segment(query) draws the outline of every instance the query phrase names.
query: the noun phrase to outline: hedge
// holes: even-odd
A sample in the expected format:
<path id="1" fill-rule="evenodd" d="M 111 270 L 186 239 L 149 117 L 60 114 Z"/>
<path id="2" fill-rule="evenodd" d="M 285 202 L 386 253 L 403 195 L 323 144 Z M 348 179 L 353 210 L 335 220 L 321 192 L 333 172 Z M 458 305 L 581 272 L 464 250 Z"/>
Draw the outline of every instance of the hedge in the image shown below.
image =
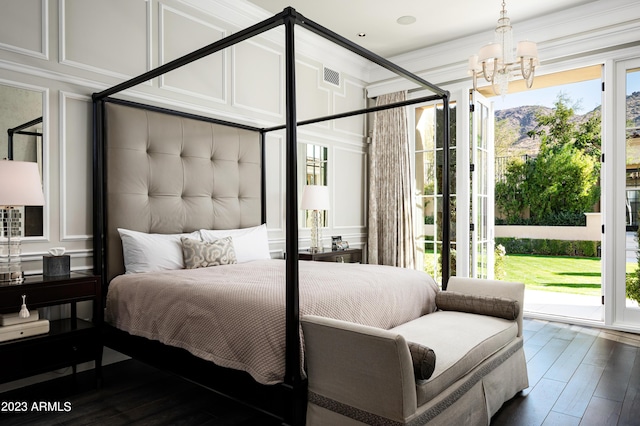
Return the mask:
<path id="1" fill-rule="evenodd" d="M 511 220 L 508 220 L 500 218 L 496 218 L 495 223 L 497 225 L 509 225 L 532 226 L 586 226 L 586 217 L 584 213 L 572 213 L 563 212 L 546 216 L 542 218 L 519 218 Z"/>
<path id="2" fill-rule="evenodd" d="M 596 257 L 600 257 L 599 249 L 600 241 L 572 241 L 544 239 L 525 239 L 509 237 L 510 238 L 495 238 L 495 244 L 504 246 L 507 254 L 527 254 L 542 255 L 565 256 Z"/>

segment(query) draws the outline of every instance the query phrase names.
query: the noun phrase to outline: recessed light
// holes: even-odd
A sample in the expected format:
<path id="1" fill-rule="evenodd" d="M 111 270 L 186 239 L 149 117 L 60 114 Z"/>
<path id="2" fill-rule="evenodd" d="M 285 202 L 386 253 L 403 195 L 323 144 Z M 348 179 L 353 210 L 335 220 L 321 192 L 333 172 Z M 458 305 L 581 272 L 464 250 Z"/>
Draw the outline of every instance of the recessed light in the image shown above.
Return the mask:
<path id="1" fill-rule="evenodd" d="M 401 25 L 408 25 L 412 24 L 416 22 L 416 17 L 412 16 L 402 16 L 397 19 L 397 23 Z"/>
<path id="2" fill-rule="evenodd" d="M 360 37 L 365 37 L 366 35 L 366 33 L 362 32 L 357 33 L 357 36 Z"/>

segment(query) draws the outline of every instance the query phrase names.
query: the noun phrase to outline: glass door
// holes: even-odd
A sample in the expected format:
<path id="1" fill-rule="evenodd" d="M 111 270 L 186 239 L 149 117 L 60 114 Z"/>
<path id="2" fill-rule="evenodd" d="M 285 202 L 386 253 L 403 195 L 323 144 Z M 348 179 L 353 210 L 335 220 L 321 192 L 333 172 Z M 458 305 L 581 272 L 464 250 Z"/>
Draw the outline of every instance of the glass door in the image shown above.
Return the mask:
<path id="1" fill-rule="evenodd" d="M 471 125 L 470 146 L 471 208 L 470 227 L 471 255 L 470 276 L 477 278 L 494 279 L 494 225 L 495 221 L 494 202 L 494 117 L 492 103 L 475 90 L 471 92 Z"/>
<path id="2" fill-rule="evenodd" d="M 636 327 L 640 326 L 640 264 L 638 258 L 640 254 L 640 246 L 638 230 L 640 206 L 640 115 L 637 111 L 637 103 L 640 98 L 640 59 L 617 63 L 616 78 L 616 110 L 621 112 L 617 114 L 615 146 L 624 146 L 624 156 L 625 168 L 619 167 L 619 174 L 624 173 L 624 187 L 619 190 L 624 190 L 624 205 L 619 207 L 624 210 L 624 226 L 615 227 L 618 233 L 624 232 L 624 237 L 620 239 L 624 242 L 624 265 L 616 264 L 616 270 L 621 270 L 623 265 L 625 274 L 616 274 L 617 277 L 613 294 L 615 301 L 615 322 Z"/>
<path id="3" fill-rule="evenodd" d="M 441 271 L 443 239 L 442 231 L 443 209 L 448 208 L 451 213 L 451 230 L 456 228 L 456 179 L 455 175 L 456 165 L 456 143 L 455 139 L 456 125 L 456 102 L 450 102 L 449 106 L 451 141 L 449 148 L 450 170 L 450 205 L 445 207 L 443 203 L 443 180 L 444 124 L 443 103 L 431 103 L 415 107 L 411 123 L 415 130 L 413 139 L 414 165 L 414 185 L 415 197 L 414 216 L 416 241 L 417 267 L 432 275 L 436 281 L 441 284 L 443 275 Z M 451 233 L 450 239 L 451 243 L 450 276 L 456 275 L 456 258 L 455 254 L 456 246 L 455 232 Z"/>

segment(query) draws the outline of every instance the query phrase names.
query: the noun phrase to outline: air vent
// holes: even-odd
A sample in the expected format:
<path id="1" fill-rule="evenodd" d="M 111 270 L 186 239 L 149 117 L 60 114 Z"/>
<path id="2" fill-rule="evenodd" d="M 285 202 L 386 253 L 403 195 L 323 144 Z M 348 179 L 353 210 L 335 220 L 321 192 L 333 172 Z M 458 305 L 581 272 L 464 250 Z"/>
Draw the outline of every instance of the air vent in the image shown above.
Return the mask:
<path id="1" fill-rule="evenodd" d="M 324 67 L 324 81 L 328 83 L 339 87 L 340 85 L 340 74 L 339 72 L 326 67 Z"/>

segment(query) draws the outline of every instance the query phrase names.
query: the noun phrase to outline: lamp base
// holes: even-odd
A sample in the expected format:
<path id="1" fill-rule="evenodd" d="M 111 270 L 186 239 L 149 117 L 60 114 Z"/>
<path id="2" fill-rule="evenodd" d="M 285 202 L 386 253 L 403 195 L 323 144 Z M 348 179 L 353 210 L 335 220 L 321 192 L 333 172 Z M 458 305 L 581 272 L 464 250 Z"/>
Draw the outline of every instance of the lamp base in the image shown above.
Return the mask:
<path id="1" fill-rule="evenodd" d="M 0 273 L 0 283 L 13 283 L 18 284 L 24 282 L 24 275 L 23 271 L 16 271 L 18 272 L 14 272 Z"/>
<path id="2" fill-rule="evenodd" d="M 324 248 L 320 247 L 311 247 L 307 250 L 311 253 L 317 253 L 324 252 Z"/>

